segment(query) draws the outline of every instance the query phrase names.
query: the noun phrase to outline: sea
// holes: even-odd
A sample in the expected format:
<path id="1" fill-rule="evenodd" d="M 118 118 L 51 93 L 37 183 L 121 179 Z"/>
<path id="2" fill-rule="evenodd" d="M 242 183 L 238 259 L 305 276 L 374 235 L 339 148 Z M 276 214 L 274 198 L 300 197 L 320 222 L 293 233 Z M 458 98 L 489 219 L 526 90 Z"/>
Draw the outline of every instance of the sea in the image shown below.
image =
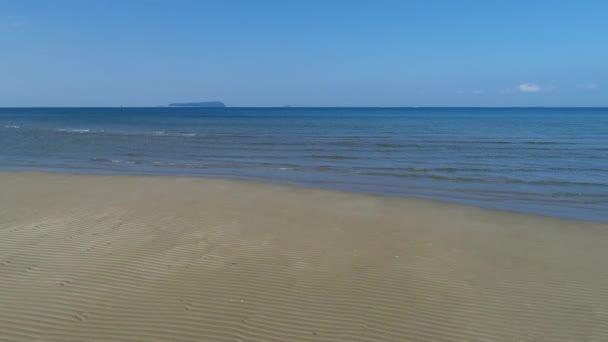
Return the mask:
<path id="1" fill-rule="evenodd" d="M 414 197 L 467 204 L 496 209 L 586 220 L 608 222 L 608 108 L 179 108 L 163 107 L 141 108 L 0 108 L 0 171 L 18 170 L 97 174 L 160 175 L 231 178 L 394 196 Z"/>

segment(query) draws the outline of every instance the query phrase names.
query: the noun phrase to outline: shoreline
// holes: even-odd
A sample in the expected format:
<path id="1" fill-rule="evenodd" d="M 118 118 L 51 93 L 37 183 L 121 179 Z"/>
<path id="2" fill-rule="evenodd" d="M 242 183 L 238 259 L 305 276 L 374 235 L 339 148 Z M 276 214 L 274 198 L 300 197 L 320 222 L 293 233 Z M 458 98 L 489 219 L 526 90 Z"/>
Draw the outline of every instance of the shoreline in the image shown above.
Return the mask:
<path id="1" fill-rule="evenodd" d="M 17 174 L 22 173 L 58 175 L 114 177 L 148 177 L 153 178 L 157 177 L 164 178 L 179 178 L 197 180 L 208 180 L 249 183 L 276 186 L 282 186 L 314 190 L 334 192 L 366 196 L 372 196 L 382 198 L 393 198 L 406 200 L 419 201 L 475 208 L 476 209 L 492 211 L 500 213 L 529 216 L 585 223 L 600 224 L 608 224 L 608 222 L 597 218 L 583 218 L 583 215 L 574 217 L 570 216 L 561 216 L 519 209 L 500 208 L 495 205 L 490 204 L 486 206 L 481 205 L 475 200 L 454 197 L 447 199 L 438 196 L 413 194 L 409 195 L 362 191 L 339 188 L 324 187 L 319 185 L 299 183 L 300 182 L 272 181 L 265 179 L 256 179 L 246 176 L 238 177 L 240 176 L 220 175 L 216 176 L 212 175 L 195 175 L 181 174 L 183 175 L 156 173 L 155 174 L 135 173 L 104 172 L 95 170 L 90 171 L 84 170 L 71 172 L 68 170 L 24 170 L 20 168 L 13 170 L 0 170 L 0 174 Z"/>
<path id="2" fill-rule="evenodd" d="M 352 341 L 452 340 L 533 341 L 600 341 L 608 339 L 608 277 L 603 270 L 607 259 L 608 225 L 510 213 L 426 200 L 385 197 L 245 181 L 176 177 L 78 175 L 41 173 L 0 173 L 0 335 L 11 341 L 153 340 Z"/>
<path id="3" fill-rule="evenodd" d="M 392 196 L 423 198 L 503 210 L 598 222 L 608 222 L 605 206 L 608 186 L 601 174 L 608 168 L 605 162 L 602 130 L 607 118 L 605 110 L 563 108 L 542 110 L 526 108 L 500 109 L 422 109 L 418 111 L 374 109 L 282 109 L 278 111 L 262 109 L 218 109 L 217 113 L 195 110 L 191 112 L 168 108 L 127 109 L 121 110 L 88 108 L 0 110 L 0 142 L 7 146 L 3 154 L 4 170 L 21 170 L 103 174 L 166 175 L 241 179 Z M 42 145 L 49 155 L 40 154 Z"/>

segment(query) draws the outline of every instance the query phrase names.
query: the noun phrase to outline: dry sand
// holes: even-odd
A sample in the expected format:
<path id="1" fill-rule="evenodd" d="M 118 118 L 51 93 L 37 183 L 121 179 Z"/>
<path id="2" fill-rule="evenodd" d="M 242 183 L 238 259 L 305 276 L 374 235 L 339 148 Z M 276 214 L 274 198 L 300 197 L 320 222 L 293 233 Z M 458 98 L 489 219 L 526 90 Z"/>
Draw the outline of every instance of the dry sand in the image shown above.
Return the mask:
<path id="1" fill-rule="evenodd" d="M 235 181 L 161 177 L 84 176 L 31 173 L 0 173 L 0 341 L 608 341 L 608 226 L 509 213 L 420 200 L 392 198 Z"/>

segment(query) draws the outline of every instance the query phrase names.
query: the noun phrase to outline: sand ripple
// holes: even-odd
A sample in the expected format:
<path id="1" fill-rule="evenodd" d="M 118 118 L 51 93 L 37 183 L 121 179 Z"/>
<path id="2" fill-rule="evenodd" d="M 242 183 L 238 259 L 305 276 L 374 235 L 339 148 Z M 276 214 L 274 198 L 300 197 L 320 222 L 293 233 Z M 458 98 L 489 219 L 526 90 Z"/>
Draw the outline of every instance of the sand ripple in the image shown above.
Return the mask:
<path id="1" fill-rule="evenodd" d="M 608 340 L 608 273 L 604 271 L 608 253 L 608 229 L 606 225 L 534 217 L 424 201 L 386 198 L 243 182 L 160 177 L 84 176 L 19 173 L 1 173 L 0 184 L 0 340 L 7 341 L 604 341 Z"/>

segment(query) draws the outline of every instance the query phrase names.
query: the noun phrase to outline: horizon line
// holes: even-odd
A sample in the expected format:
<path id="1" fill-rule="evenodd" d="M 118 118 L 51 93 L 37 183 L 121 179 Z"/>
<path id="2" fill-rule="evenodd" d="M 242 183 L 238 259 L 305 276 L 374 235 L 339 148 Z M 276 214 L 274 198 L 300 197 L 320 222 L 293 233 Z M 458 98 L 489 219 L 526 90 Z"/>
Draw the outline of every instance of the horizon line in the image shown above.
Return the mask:
<path id="1" fill-rule="evenodd" d="M 165 105 L 147 106 L 124 106 L 120 105 L 116 106 L 86 106 L 68 105 L 46 106 L 0 106 L 0 109 L 14 109 L 57 108 L 113 108 L 117 109 L 124 108 L 163 108 L 178 109 L 191 108 L 205 109 L 258 108 L 300 109 L 311 108 L 316 108 L 320 109 L 325 108 L 329 109 L 334 108 L 342 108 L 363 109 L 367 108 L 372 109 L 405 109 L 428 108 L 476 108 L 480 109 L 497 108 L 608 108 L 608 104 L 604 105 L 557 105 L 535 106 L 448 106 L 450 105 L 444 106 L 290 106 L 286 105 L 272 106 L 234 106 L 216 107 L 194 106 L 182 106 L 178 107 Z"/>

